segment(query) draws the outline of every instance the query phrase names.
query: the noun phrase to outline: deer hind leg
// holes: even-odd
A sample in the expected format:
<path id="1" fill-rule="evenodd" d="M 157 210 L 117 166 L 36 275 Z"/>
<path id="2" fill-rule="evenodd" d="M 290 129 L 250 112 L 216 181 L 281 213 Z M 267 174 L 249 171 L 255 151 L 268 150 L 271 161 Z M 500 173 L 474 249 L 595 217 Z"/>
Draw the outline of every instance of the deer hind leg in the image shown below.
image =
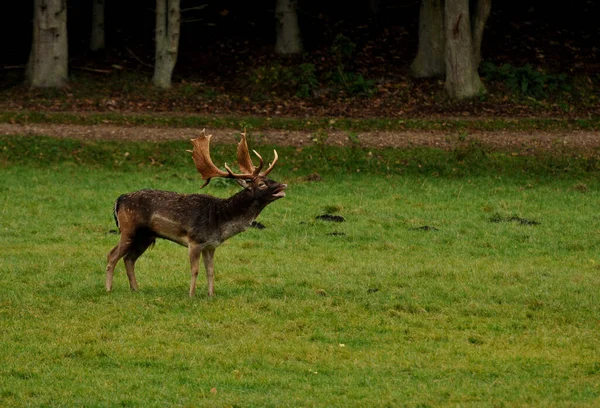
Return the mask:
<path id="1" fill-rule="evenodd" d="M 127 252 L 124 257 L 124 262 L 131 290 L 137 292 L 138 288 L 137 282 L 135 276 L 135 264 L 137 260 L 156 240 L 152 237 L 136 237 L 131 244 Z"/>
<path id="2" fill-rule="evenodd" d="M 114 273 L 114 269 L 117 263 L 121 258 L 127 254 L 132 243 L 132 238 L 123 234 L 121 235 L 120 243 L 110 251 L 107 256 L 106 279 L 106 291 L 109 292 L 112 290 L 113 279 Z"/>

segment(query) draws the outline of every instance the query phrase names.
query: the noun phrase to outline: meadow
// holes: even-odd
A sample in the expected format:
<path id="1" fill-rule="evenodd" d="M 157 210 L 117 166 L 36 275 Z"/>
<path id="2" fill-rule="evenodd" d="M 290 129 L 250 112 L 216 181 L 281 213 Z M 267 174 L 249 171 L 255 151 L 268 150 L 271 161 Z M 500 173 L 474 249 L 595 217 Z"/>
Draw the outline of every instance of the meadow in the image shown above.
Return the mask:
<path id="1" fill-rule="evenodd" d="M 189 272 L 186 248 L 161 240 L 137 262 L 138 292 L 130 292 L 122 263 L 117 266 L 113 293 L 104 292 L 106 253 L 119 241 L 112 215 L 113 202 L 120 194 L 146 187 L 227 197 L 239 189 L 231 183 L 215 179 L 204 192 L 184 142 L 156 143 L 92 142 L 1 135 L 0 139 L 0 407 L 46 406 L 129 407 L 282 407 L 447 407 L 593 407 L 600 402 L 600 301 L 600 230 L 598 161 L 589 156 L 515 156 L 468 145 L 459 151 L 342 149 L 317 144 L 306 149 L 278 148 L 281 163 L 270 176 L 289 185 L 287 197 L 268 206 L 258 219 L 266 229 L 253 228 L 229 240 L 215 251 L 216 297 L 207 298 L 203 275 L 195 298 L 188 298 Z M 216 163 L 232 162 L 234 147 L 215 145 L 212 151 Z M 345 222 L 327 222 L 316 218 L 324 213 L 343 217 Z M 253 146 L 270 158 L 271 146 Z"/>

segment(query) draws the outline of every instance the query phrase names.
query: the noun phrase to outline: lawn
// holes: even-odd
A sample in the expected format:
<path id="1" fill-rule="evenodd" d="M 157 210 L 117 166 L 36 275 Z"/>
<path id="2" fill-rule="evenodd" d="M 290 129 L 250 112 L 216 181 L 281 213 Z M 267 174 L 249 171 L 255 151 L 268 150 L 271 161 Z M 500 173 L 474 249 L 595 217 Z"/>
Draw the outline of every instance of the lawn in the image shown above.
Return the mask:
<path id="1" fill-rule="evenodd" d="M 270 205 L 258 218 L 266 229 L 252 229 L 229 240 L 215 252 L 216 297 L 205 297 L 205 278 L 201 278 L 196 298 L 188 298 L 189 273 L 186 249 L 162 240 L 137 262 L 138 292 L 130 293 L 122 262 L 117 266 L 113 293 L 104 292 L 105 255 L 119 240 L 111 213 L 117 195 L 144 187 L 197 193 L 201 183 L 183 143 L 104 143 L 1 136 L 0 151 L 0 406 L 38 406 L 133 407 L 198 406 L 409 407 L 596 406 L 600 399 L 599 274 L 600 258 L 599 172 L 593 159 L 580 157 L 522 157 L 471 150 L 458 152 L 339 149 L 317 145 L 306 149 L 279 148 L 280 163 L 271 176 L 290 185 L 287 197 Z M 232 184 L 215 180 L 205 192 L 224 197 L 238 190 Z M 215 162 L 232 161 L 233 146 L 214 146 Z M 325 213 L 344 217 L 345 222 L 327 222 L 315 218 Z M 321 181 L 308 181 L 307 174 L 318 172 Z M 254 146 L 270 158 L 270 146 Z"/>

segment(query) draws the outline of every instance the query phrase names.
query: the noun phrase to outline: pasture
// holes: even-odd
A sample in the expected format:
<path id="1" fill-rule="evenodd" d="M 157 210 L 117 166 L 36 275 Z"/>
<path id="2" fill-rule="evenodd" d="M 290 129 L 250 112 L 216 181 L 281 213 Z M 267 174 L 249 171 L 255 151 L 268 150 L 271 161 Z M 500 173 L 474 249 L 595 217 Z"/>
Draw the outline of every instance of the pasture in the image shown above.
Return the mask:
<path id="1" fill-rule="evenodd" d="M 112 215 L 114 200 L 123 193 L 149 187 L 196 194 L 201 184 L 184 142 L 156 143 L 88 142 L 2 135 L 0 143 L 0 403 L 4 407 L 38 406 L 133 407 L 199 406 L 408 407 L 472 406 L 477 407 L 535 407 L 597 406 L 600 396 L 600 253 L 599 172 L 594 158 L 566 155 L 525 157 L 489 152 L 473 145 L 452 153 L 425 149 L 373 151 L 356 147 L 342 149 L 318 145 L 303 149 L 279 148 L 280 164 L 270 176 L 289 185 L 287 197 L 267 207 L 258 219 L 266 229 L 250 229 L 219 246 L 215 254 L 216 297 L 206 298 L 204 275 L 199 276 L 197 297 L 188 299 L 189 269 L 186 249 L 162 239 L 137 262 L 138 292 L 130 292 L 122 263 L 117 266 L 113 293 L 104 293 L 106 254 L 118 240 Z M 215 179 L 205 191 L 224 198 L 239 188 Z M 233 162 L 234 146 L 214 146 L 215 163 Z M 315 218 L 324 214 L 342 216 L 346 222 L 329 222 Z M 273 147 L 253 145 L 268 159 Z"/>

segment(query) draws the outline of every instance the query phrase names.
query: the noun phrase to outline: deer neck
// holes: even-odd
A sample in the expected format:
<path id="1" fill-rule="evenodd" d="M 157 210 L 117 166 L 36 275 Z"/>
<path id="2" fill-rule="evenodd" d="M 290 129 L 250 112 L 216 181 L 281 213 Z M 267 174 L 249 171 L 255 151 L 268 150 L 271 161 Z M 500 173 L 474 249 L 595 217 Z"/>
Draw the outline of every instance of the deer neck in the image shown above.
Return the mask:
<path id="1" fill-rule="evenodd" d="M 228 218 L 230 221 L 239 220 L 246 220 L 250 223 L 257 217 L 267 204 L 268 203 L 262 203 L 253 195 L 251 191 L 244 189 L 228 199 L 226 199 L 224 207 L 224 216 Z"/>
<path id="2" fill-rule="evenodd" d="M 259 200 L 254 197 L 251 192 L 244 190 L 223 201 L 215 215 L 213 221 L 219 228 L 218 238 L 213 240 L 219 244 L 231 237 L 249 228 L 266 204 L 263 205 Z"/>

